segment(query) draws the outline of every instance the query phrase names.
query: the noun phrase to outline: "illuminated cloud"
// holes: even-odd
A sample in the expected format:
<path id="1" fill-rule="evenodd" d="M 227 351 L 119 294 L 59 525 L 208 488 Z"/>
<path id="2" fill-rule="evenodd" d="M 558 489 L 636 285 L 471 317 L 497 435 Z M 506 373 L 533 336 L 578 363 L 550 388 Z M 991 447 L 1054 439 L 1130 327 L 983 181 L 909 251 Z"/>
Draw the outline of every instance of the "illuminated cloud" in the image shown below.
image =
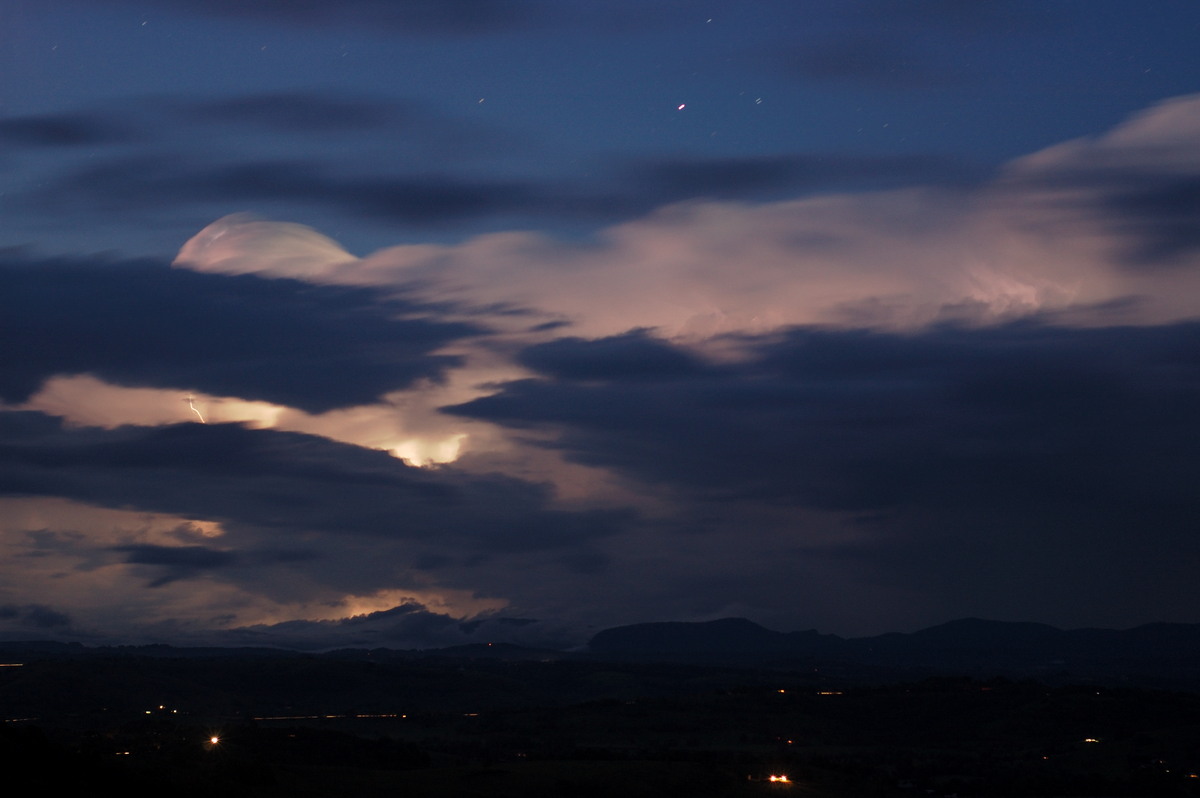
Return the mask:
<path id="1" fill-rule="evenodd" d="M 269 428 L 313 434 L 336 441 L 386 451 L 416 466 L 453 462 L 467 449 L 477 454 L 509 448 L 502 434 L 493 427 L 446 416 L 437 410 L 441 406 L 467 401 L 487 393 L 486 389 L 464 382 L 460 375 L 443 383 L 423 382 L 409 390 L 389 394 L 376 403 L 337 409 L 315 414 L 284 405 L 161 388 L 130 388 L 105 382 L 89 374 L 49 378 L 29 400 L 13 409 L 30 410 L 56 416 L 75 427 L 115 428 L 124 425 L 166 425 L 198 420 L 197 414 L 207 423 L 240 423 L 251 428 Z M 511 368 L 502 374 L 512 376 Z"/>
<path id="2" fill-rule="evenodd" d="M 1128 322 L 1149 323 L 1182 319 L 1195 315 L 1196 269 L 1175 268 L 1168 274 L 1129 268 L 1131 253 L 1151 262 L 1194 263 L 1193 185 L 1200 177 L 1196 141 L 1200 97 L 1185 97 L 1154 107 L 1101 138 L 1066 143 L 1012 163 L 992 184 L 972 189 L 927 188 L 824 196 L 766 204 L 697 201 L 664 208 L 642 219 L 610 227 L 585 244 L 558 242 L 529 232 L 484 235 L 456 245 L 411 245 L 382 250 L 361 259 L 345 257 L 325 238 L 289 225 L 224 218 L 186 244 L 176 263 L 196 270 L 262 273 L 328 283 L 397 287 L 432 301 L 450 301 L 501 320 L 495 309 L 522 310 L 519 320 L 568 323 L 573 333 L 590 336 L 613 335 L 644 326 L 670 336 L 700 338 L 723 332 L 757 332 L 795 324 L 911 328 L 948 320 L 993 323 L 1050 311 L 1071 312 L 1077 324 L 1100 307 Z"/>
<path id="3" fill-rule="evenodd" d="M 241 640 L 378 642 L 471 640 L 464 618 L 499 624 L 503 613 L 591 624 L 740 614 L 791 627 L 815 618 L 846 634 L 943 621 L 947 612 L 1071 624 L 1135 622 L 1194 614 L 1196 470 L 1200 288 L 1192 204 L 1200 167 L 1200 97 L 1184 97 L 1152 108 L 1102 136 L 1062 144 L 1013 162 L 985 185 L 828 194 L 764 203 L 699 200 L 671 205 L 575 241 L 525 231 L 480 235 L 455 243 L 404 245 L 357 257 L 312 228 L 237 215 L 219 219 L 185 244 L 174 263 L 44 259 L 11 252 L 0 275 L 6 342 L 0 453 L 4 562 L 0 623 L 102 634 L 137 625 L 168 637 L 216 630 Z M 705 183 L 731 164 L 673 166 L 666 178 Z"/>
<path id="4" fill-rule="evenodd" d="M 6 580 L 0 602 L 16 606 L 39 604 L 58 611 L 82 602 L 89 605 L 71 613 L 74 634 L 113 634 L 124 623 L 148 630 L 173 620 L 217 628 L 300 620 L 333 620 L 382 609 L 380 603 L 403 596 L 458 619 L 507 606 L 510 599 L 478 580 L 463 581 L 463 573 L 521 572 L 520 562 L 542 558 L 570 560 L 636 520 L 628 511 L 556 508 L 548 488 L 507 477 L 413 468 L 386 454 L 308 436 L 220 424 L 187 423 L 155 428 L 63 428 L 54 419 L 28 412 L 0 414 L 6 445 L 0 453 L 0 497 L 6 563 L 24 563 L 20 575 Z"/>
<path id="5" fill-rule="evenodd" d="M 775 203 L 691 202 L 610 228 L 586 243 L 566 243 L 526 232 L 481 236 L 456 245 L 403 246 L 328 265 L 302 279 L 403 290 L 485 318 L 509 350 L 512 376 L 494 370 L 489 392 L 445 409 L 464 419 L 507 427 L 510 441 L 526 440 L 659 502 L 659 531 L 620 536 L 622 586 L 655 576 L 677 588 L 644 598 L 662 608 L 665 594 L 709 597 L 671 605 L 688 617 L 737 611 L 771 615 L 774 595 L 799 596 L 798 573 L 818 603 L 823 589 L 854 583 L 861 598 L 846 603 L 840 622 L 852 627 L 866 604 L 925 608 L 932 622 L 939 607 L 1018 618 L 1056 602 L 1062 618 L 1150 617 L 1159 599 L 1104 598 L 1109 571 L 1086 568 L 1064 582 L 1082 545 L 1135 572 L 1162 571 L 1162 594 L 1185 606 L 1190 577 L 1124 533 L 1152 516 L 1156 552 L 1190 549 L 1190 459 L 1195 426 L 1173 409 L 1193 404 L 1197 261 L 1181 221 L 1192 207 L 1179 185 L 1200 176 L 1196 129 L 1200 98 L 1185 97 L 1150 109 L 1104 136 L 1063 144 L 1012 163 L 988 185 L 821 196 Z M 726 567 L 680 553 L 670 542 L 684 528 L 692 530 L 688 552 L 705 551 Z M 221 261 L 195 249 L 176 265 L 221 271 Z M 299 276 L 286 259 L 256 259 L 264 274 Z M 1004 580 L 1020 569 L 1030 576 L 1022 596 L 1005 592 Z M 728 550 L 734 536 L 745 555 L 731 574 Z M 1151 199 L 1180 202 L 1155 218 Z M 1095 504 L 1097 494 L 1126 497 L 1120 506 Z M 786 573 L 763 563 L 788 563 Z"/>
<path id="6" fill-rule="evenodd" d="M 998 202 L 1015 220 L 1015 226 L 1045 238 L 1068 236 L 1095 246 L 1099 257 L 1113 261 L 1136 289 L 1155 284 L 1155 276 L 1137 273 L 1170 267 L 1176 289 L 1191 292 L 1196 284 L 1180 274 L 1200 257 L 1200 240 L 1195 222 L 1200 206 L 1200 112 L 1200 94 L 1167 100 L 1141 113 L 1102 136 L 1070 141 L 1015 161 L 1002 174 L 997 188 Z"/>
<path id="7" fill-rule="evenodd" d="M 0 604 L 10 607 L 37 606 L 66 621 L 35 633 L 30 623 L 46 615 L 24 612 L 0 613 L 0 632 L 12 639 L 26 639 L 51 633 L 64 639 L 98 641 L 171 619 L 198 619 L 203 626 L 221 613 L 247 612 L 247 596 L 229 586 L 207 582 L 203 594 L 197 592 L 195 582 L 170 585 L 162 589 L 146 590 L 146 580 L 137 578 L 110 548 L 131 545 L 210 545 L 225 534 L 219 523 L 131 509 L 108 509 L 56 497 L 13 496 L 10 488 L 0 500 L 0 556 L 8 564 L 0 592 Z M 252 610 L 245 617 L 256 617 Z"/>
<path id="8" fill-rule="evenodd" d="M 204 264 L 207 270 L 238 274 L 267 272 L 273 275 L 299 278 L 321 275 L 337 265 L 357 260 L 333 240 L 300 224 L 260 221 L 249 215 L 240 214 L 223 218 L 209 226 L 185 243 L 176 259 L 178 265 Z"/>
<path id="9" fill-rule="evenodd" d="M 311 553 L 240 550 L 218 523 L 138 510 L 107 509 L 58 498 L 0 498 L 0 556 L 19 567 L 7 572 L 0 593 L 0 634 L 10 639 L 55 638 L 100 643 L 118 639 L 130 642 L 189 642 L 197 644 L 243 644 L 320 646 L 334 622 L 416 603 L 452 627 L 456 619 L 498 612 L 507 604 L 503 599 L 477 597 L 471 591 L 416 585 L 410 590 L 382 589 L 366 595 L 342 591 L 289 566 L 317 565 L 330 568 L 331 560 L 310 561 Z M 434 644 L 410 635 L 405 641 L 383 635 L 388 644 Z M 312 624 L 313 634 L 302 636 L 295 625 L 299 620 Z"/>

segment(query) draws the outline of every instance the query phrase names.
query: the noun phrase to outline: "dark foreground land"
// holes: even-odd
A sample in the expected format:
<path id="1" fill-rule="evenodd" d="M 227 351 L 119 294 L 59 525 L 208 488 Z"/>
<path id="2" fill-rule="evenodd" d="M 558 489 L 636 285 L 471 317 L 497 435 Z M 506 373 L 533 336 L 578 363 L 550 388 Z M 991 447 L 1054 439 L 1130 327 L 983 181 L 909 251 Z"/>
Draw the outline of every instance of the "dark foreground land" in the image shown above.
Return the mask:
<path id="1" fill-rule="evenodd" d="M 382 651 L 313 655 L 258 652 L 169 653 L 132 650 L 77 656 L 24 655 L 22 663 L 0 668 L 0 762 L 9 795 L 66 790 L 72 795 L 271 796 L 740 796 L 785 795 L 837 798 L 865 796 L 1200 796 L 1200 693 L 1002 678 L 933 677 L 884 683 L 809 670 L 468 656 L 399 656 Z"/>

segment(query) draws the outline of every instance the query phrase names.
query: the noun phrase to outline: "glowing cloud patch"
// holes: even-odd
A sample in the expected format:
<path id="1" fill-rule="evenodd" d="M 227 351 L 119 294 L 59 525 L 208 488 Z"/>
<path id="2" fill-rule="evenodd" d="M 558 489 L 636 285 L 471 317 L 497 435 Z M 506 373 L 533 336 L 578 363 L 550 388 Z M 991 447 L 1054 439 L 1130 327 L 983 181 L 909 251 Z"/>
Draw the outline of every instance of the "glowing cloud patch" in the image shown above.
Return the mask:
<path id="1" fill-rule="evenodd" d="M 216 220 L 184 244 L 175 260 L 176 265 L 200 271 L 217 271 L 225 273 L 262 273 L 303 278 L 321 274 L 332 266 L 357 260 L 335 241 L 303 225 L 259 220 L 249 214 L 236 214 Z"/>

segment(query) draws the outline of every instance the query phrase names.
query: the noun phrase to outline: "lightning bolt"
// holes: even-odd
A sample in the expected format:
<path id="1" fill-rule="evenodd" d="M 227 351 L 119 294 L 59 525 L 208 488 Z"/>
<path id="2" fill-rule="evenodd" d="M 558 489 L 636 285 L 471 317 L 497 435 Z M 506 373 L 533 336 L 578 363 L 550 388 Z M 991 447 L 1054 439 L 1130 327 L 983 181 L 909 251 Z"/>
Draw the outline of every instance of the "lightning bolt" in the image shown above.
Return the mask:
<path id="1" fill-rule="evenodd" d="M 194 396 L 190 395 L 185 398 L 185 400 L 189 407 L 196 415 L 202 424 L 206 424 L 207 423 L 204 417 L 194 404 Z"/>

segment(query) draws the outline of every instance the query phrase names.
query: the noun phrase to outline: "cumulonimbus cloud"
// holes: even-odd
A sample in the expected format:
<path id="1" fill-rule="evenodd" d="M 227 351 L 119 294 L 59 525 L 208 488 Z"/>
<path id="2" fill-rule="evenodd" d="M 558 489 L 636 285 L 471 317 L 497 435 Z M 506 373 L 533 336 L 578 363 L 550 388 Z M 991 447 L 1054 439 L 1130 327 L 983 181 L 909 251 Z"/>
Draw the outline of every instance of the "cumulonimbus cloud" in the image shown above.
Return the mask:
<path id="1" fill-rule="evenodd" d="M 500 606 L 594 618 L 698 617 L 731 609 L 797 618 L 836 591 L 839 607 L 823 611 L 856 629 L 893 611 L 1019 616 L 1052 605 L 1066 622 L 1162 617 L 1194 611 L 1193 536 L 1200 261 L 1188 217 L 1200 166 L 1200 96 L 1157 105 L 1104 135 L 1063 144 L 1012 163 L 986 185 L 820 195 L 768 204 L 701 200 L 670 206 L 576 242 L 516 231 L 456 243 L 400 246 L 357 257 L 313 229 L 238 216 L 217 221 L 182 248 L 175 267 L 117 264 L 106 270 L 20 262 L 5 278 L 36 300 L 15 308 L 42 338 L 6 373 L 5 396 L 23 406 L 3 412 L 2 487 L 12 495 L 153 514 L 151 532 L 88 537 L 30 518 L 12 529 L 11 553 L 39 553 L 91 590 L 135 568 L 191 619 L 207 611 L 180 586 L 204 581 L 207 606 L 231 607 L 250 595 L 261 613 L 236 622 L 336 621 L 386 598 L 490 609 Z M 211 315 L 224 303 L 239 311 L 220 333 L 263 331 L 256 348 L 185 347 L 190 328 L 173 329 L 179 315 L 135 301 L 104 304 L 130 346 L 85 341 L 82 354 L 61 342 L 99 335 L 83 313 L 99 299 L 150 297 L 149 279 L 188 314 Z M 379 451 L 427 426 L 429 446 L 471 431 L 454 465 L 416 469 Z M 50 606 L 52 572 L 46 567 L 0 598 L 7 606 Z M 1149 574 L 1161 590 L 1133 601 L 1110 585 Z M 330 358 L 343 383 L 304 383 L 305 367 Z M 196 424 L 184 399 L 193 387 L 209 425 Z M 65 295 L 44 278 L 83 275 Z M 305 338 L 294 351 L 279 343 L 279 329 Z M 1093 567 L 1077 567 L 1083 550 L 1094 553 Z M 264 310 L 288 321 L 271 331 Z"/>

